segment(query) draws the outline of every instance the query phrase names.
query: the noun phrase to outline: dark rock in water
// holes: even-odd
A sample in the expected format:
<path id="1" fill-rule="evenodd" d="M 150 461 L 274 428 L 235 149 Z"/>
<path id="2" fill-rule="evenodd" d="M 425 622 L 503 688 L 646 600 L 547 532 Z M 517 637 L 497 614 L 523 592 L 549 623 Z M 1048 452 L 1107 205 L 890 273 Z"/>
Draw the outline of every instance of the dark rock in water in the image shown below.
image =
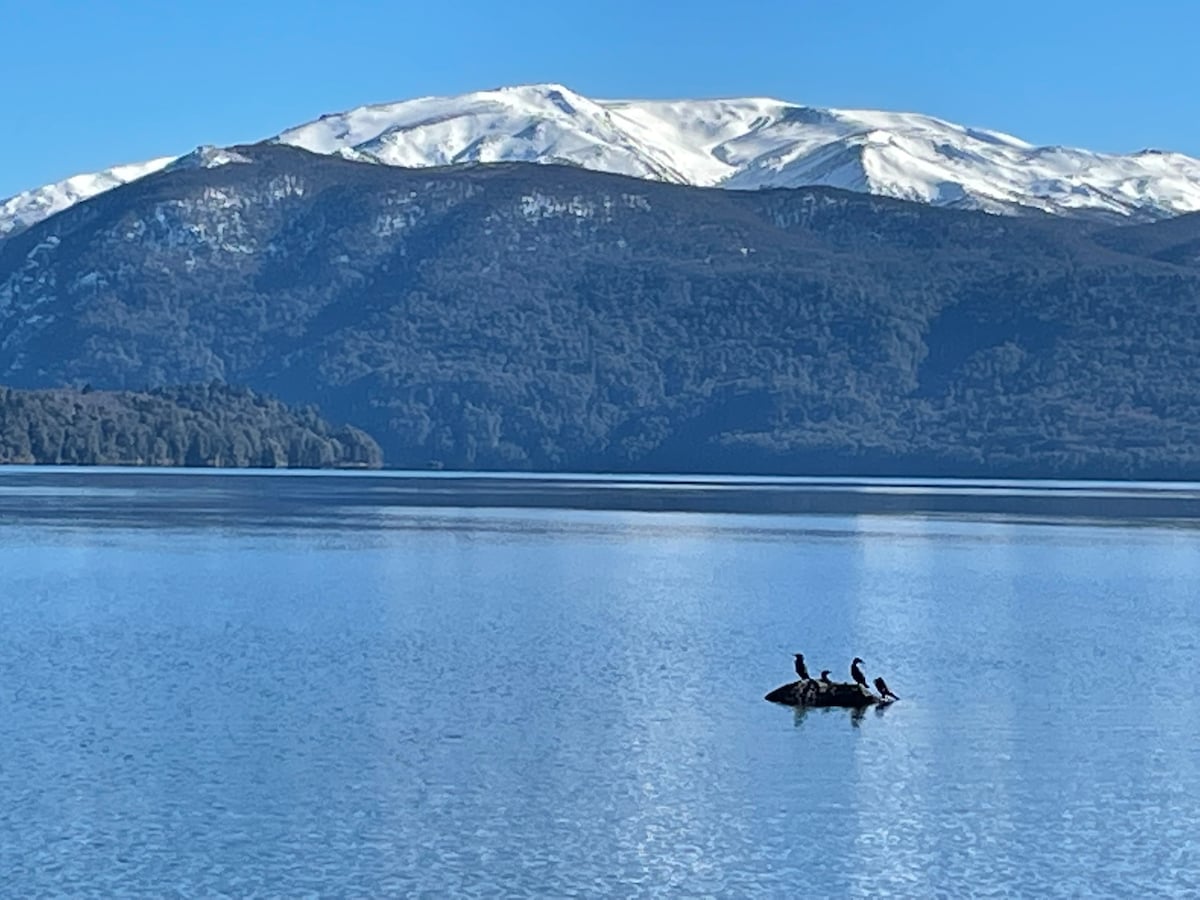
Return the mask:
<path id="1" fill-rule="evenodd" d="M 855 683 L 822 682 L 810 679 L 796 681 L 777 688 L 764 696 L 767 701 L 790 706 L 860 708 L 887 703 L 865 688 Z"/>

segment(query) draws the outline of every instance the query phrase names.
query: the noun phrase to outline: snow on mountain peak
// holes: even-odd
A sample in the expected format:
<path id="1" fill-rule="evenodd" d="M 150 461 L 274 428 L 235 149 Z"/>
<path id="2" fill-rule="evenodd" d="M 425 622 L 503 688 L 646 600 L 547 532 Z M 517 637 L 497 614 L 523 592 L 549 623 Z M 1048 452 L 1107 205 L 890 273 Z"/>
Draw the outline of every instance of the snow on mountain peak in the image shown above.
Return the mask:
<path id="1" fill-rule="evenodd" d="M 233 163 L 249 163 L 253 161 L 248 157 L 231 149 L 216 147 L 212 145 L 201 145 L 192 152 L 174 159 L 168 164 L 167 169 L 202 168 L 209 169 Z"/>
<path id="2" fill-rule="evenodd" d="M 753 189 L 823 185 L 935 204 L 1013 214 L 1029 208 L 1060 215 L 1096 215 L 1140 221 L 1200 210 L 1200 161 L 1177 153 L 1149 149 L 1123 156 L 1062 147 L 1038 147 L 998 131 L 963 126 L 921 114 L 808 107 L 769 98 L 698 100 L 593 100 L 556 83 L 502 87 L 450 97 L 430 97 L 366 106 L 330 114 L 282 132 L 270 140 L 361 162 L 410 167 L 517 161 L 574 165 L 590 169 L 695 186 Z M 0 203 L 0 239 L 93 195 L 172 164 L 170 157 L 81 176 L 21 194 Z M 179 159 L 178 165 L 219 165 L 240 160 L 236 152 L 205 146 Z"/>
<path id="3" fill-rule="evenodd" d="M 433 97 L 354 109 L 285 131 L 274 140 L 320 152 L 348 152 L 385 164 L 415 167 L 466 162 L 522 161 L 573 164 L 586 168 L 691 185 L 746 189 L 824 185 L 935 204 L 1006 212 L 1034 209 L 1061 215 L 1091 214 L 1138 220 L 1200 210 L 1200 161 L 1179 154 L 1141 153 L 1122 156 L 1058 147 L 1038 147 L 999 131 L 963 126 L 921 114 L 812 108 L 769 98 L 709 100 L 591 100 L 556 83 L 510 87 L 451 97 Z"/>
<path id="4" fill-rule="evenodd" d="M 146 162 L 117 166 L 94 173 L 73 176 L 58 182 L 20 193 L 0 202 L 0 238 L 24 229 L 83 200 L 162 169 L 173 161 L 175 157 L 161 157 Z"/>
<path id="5" fill-rule="evenodd" d="M 322 154 L 350 150 L 387 165 L 419 167 L 475 162 L 527 161 L 565 163 L 640 177 L 685 181 L 681 174 L 664 170 L 653 147 L 643 146 L 616 126 L 606 108 L 558 84 L 543 84 L 501 88 L 449 98 L 429 97 L 395 103 L 360 107 L 344 113 L 326 115 L 313 122 L 283 132 L 275 140 Z"/>

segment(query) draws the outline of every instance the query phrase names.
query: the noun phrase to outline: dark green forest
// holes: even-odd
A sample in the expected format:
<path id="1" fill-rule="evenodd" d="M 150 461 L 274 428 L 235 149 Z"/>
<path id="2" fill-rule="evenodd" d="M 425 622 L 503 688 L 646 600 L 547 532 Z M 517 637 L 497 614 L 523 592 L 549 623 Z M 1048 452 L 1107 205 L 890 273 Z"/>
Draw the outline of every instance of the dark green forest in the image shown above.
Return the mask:
<path id="1" fill-rule="evenodd" d="M 0 243 L 0 381 L 23 388 L 82 387 L 140 391 L 215 380 L 249 386 L 363 429 L 379 442 L 389 466 L 418 468 L 1113 477 L 1200 477 L 1200 215 L 1126 229 L 1048 217 L 1000 217 L 824 189 L 741 192 L 687 188 L 556 166 L 502 165 L 415 171 L 360 164 L 282 146 L 239 148 L 253 163 L 165 172 L 98 196 Z M 180 447 L 163 439 L 169 450 L 134 454 L 148 459 L 177 458 Z M 244 447 L 221 458 L 257 458 Z"/>
<path id="2" fill-rule="evenodd" d="M 165 388 L 145 392 L 76 390 L 15 390 L 0 386 L 0 464 L 43 464 L 231 467 L 378 468 L 383 454 L 374 440 L 354 427 L 334 429 L 311 408 L 293 409 L 249 389 L 214 385 Z"/>

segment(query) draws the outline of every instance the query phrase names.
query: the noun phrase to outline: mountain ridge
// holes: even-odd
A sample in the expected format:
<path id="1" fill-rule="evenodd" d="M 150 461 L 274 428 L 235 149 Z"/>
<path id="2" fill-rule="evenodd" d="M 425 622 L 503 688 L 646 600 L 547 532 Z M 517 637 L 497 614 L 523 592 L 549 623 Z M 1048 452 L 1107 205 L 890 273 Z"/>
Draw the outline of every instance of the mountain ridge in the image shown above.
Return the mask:
<path id="1" fill-rule="evenodd" d="M 556 83 L 505 87 L 448 97 L 428 97 L 356 107 L 289 128 L 266 140 L 361 161 L 414 168 L 476 162 L 533 162 L 566 164 L 673 183 L 747 190 L 824 185 L 927 203 L 1007 214 L 1035 212 L 1133 222 L 1151 221 L 1200 209 L 1200 160 L 1165 151 L 1107 154 L 1057 146 L 1038 147 L 1003 132 L 967 126 L 915 113 L 817 108 L 762 97 L 703 100 L 592 100 Z M 66 179 L 0 201 L 0 240 L 86 198 L 165 167 L 176 158 L 167 157 Z"/>
<path id="2" fill-rule="evenodd" d="M 1200 370 L 1200 268 L 1189 255 L 1200 245 L 1200 214 L 1130 229 L 1052 217 L 1002 217 L 826 188 L 726 191 L 675 185 L 564 166 L 509 164 L 406 169 L 349 161 L 280 144 L 232 148 L 241 163 L 172 168 L 92 198 L 0 244 L 0 382 L 23 388 L 90 385 L 114 390 L 217 381 L 246 385 L 363 429 L 379 442 L 390 467 L 548 470 L 1141 477 L 1200 476 Z"/>

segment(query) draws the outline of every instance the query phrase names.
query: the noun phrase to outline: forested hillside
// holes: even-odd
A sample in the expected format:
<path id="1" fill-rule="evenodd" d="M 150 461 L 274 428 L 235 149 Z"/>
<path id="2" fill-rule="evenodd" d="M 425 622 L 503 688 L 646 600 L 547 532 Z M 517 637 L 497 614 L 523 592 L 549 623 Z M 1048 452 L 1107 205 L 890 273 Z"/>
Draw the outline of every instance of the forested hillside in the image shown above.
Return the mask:
<path id="1" fill-rule="evenodd" d="M 562 167 L 509 165 L 410 171 L 261 146 L 238 149 L 245 162 L 162 173 L 101 195 L 0 244 L 0 380 L 24 388 L 63 386 L 133 389 L 218 380 L 250 386 L 356 425 L 377 438 L 391 467 L 554 470 L 1200 477 L 1200 267 L 1196 262 L 1200 217 L 1186 217 L 1129 230 L 1049 218 L 1005 218 L 822 189 L 739 192 L 677 187 Z"/>
<path id="2" fill-rule="evenodd" d="M 74 390 L 14 390 L 0 386 L 0 463 L 225 467 L 378 467 L 383 460 L 377 443 L 356 428 L 332 429 L 312 408 L 295 410 L 251 390 L 216 385 L 167 388 L 146 392 Z"/>

